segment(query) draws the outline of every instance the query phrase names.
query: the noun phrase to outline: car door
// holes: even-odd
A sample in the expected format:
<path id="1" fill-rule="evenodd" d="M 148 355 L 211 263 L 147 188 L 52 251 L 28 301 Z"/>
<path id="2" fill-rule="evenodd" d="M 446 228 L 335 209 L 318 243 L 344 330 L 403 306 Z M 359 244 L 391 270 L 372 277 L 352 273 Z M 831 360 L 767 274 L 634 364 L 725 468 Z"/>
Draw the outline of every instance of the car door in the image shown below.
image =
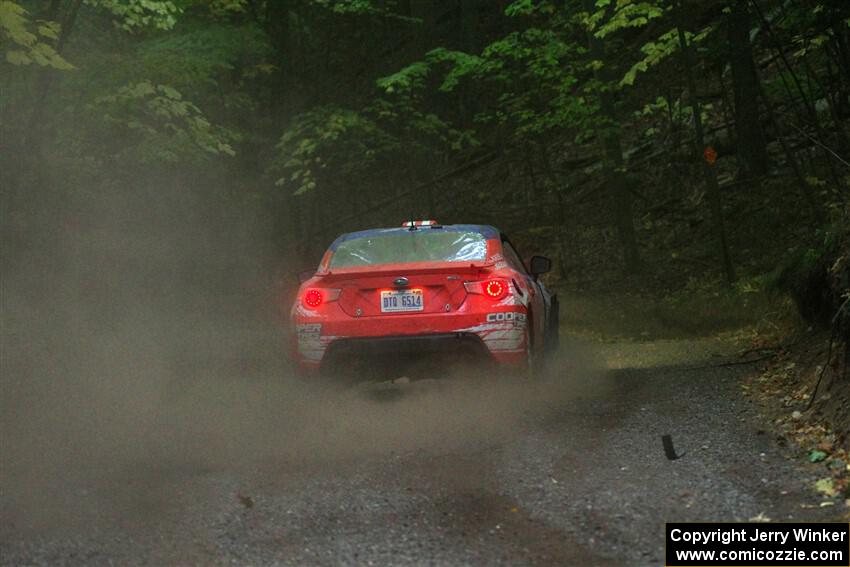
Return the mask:
<path id="1" fill-rule="evenodd" d="M 529 273 L 512 244 L 506 236 L 501 235 L 503 255 L 509 265 L 522 275 L 526 287 L 529 291 L 529 311 L 531 315 L 532 323 L 533 350 L 538 353 L 542 351 L 544 343 L 544 334 L 548 324 L 546 319 L 549 295 L 540 282 Z"/>

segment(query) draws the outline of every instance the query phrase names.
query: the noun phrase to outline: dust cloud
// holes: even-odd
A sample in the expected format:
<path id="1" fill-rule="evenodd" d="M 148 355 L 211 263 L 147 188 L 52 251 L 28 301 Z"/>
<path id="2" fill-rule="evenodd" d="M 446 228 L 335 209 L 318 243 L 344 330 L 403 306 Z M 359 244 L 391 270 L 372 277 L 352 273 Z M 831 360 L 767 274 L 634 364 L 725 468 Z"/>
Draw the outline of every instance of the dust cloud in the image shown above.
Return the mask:
<path id="1" fill-rule="evenodd" d="M 273 246 L 273 219 L 248 206 L 239 207 L 194 188 L 151 185 L 131 190 L 112 190 L 90 195 L 69 210 L 57 206 L 46 218 L 21 228 L 22 237 L 4 252 L 2 283 L 2 394 L 0 398 L 0 523 L 4 540 L 23 530 L 84 528 L 99 520 L 161 514 L 162 508 L 150 502 L 166 499 L 168 480 L 224 470 L 236 472 L 265 467 L 277 471 L 323 465 L 339 466 L 364 456 L 431 450 L 461 449 L 466 443 L 500 443 L 513 434 L 528 416 L 541 416 L 575 395 L 585 395 L 600 387 L 601 375 L 581 352 L 565 349 L 557 370 L 540 382 L 483 376 L 434 379 L 352 385 L 343 381 L 298 378 L 286 359 L 286 325 L 279 306 L 288 305 L 290 280 L 301 266 Z M 442 375 L 446 369 L 434 367 L 426 375 Z"/>

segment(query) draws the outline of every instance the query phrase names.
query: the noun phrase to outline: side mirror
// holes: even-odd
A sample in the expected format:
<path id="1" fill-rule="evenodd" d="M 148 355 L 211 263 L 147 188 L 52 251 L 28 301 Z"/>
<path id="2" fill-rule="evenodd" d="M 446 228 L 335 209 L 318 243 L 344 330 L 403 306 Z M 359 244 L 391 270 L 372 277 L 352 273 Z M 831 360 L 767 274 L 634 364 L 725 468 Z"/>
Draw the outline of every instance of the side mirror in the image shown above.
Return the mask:
<path id="1" fill-rule="evenodd" d="M 305 270 L 298 273 L 297 276 L 300 283 L 304 283 L 315 275 L 316 270 Z"/>
<path id="2" fill-rule="evenodd" d="M 546 273 L 550 271 L 552 266 L 551 260 L 549 258 L 542 256 L 536 255 L 531 258 L 530 263 L 530 271 L 532 275 L 536 277 L 542 274 Z"/>

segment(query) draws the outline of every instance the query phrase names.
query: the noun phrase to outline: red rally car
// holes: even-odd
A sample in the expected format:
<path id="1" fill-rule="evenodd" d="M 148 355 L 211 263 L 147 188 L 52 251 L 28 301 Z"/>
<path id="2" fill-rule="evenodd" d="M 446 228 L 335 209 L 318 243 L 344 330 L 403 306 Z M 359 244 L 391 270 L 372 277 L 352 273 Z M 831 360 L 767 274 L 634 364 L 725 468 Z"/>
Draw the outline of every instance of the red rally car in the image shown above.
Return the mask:
<path id="1" fill-rule="evenodd" d="M 434 221 L 410 221 L 398 228 L 375 229 L 340 235 L 325 253 L 316 272 L 306 278 L 301 285 L 291 311 L 295 358 L 301 369 L 309 372 L 337 365 L 347 367 L 353 362 L 371 358 L 402 362 L 418 353 L 435 352 L 443 356 L 458 351 L 501 365 L 527 369 L 545 353 L 558 346 L 558 301 L 537 278 L 552 267 L 549 258 L 533 256 L 527 268 L 505 235 L 490 225 L 441 225 Z"/>

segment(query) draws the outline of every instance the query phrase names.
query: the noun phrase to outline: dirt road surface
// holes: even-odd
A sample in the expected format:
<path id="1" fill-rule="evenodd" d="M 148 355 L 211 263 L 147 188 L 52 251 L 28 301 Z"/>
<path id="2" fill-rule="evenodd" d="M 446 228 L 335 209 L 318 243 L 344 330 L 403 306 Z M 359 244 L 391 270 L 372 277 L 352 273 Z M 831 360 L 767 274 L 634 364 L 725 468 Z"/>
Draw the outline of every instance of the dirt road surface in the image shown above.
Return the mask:
<path id="1" fill-rule="evenodd" d="M 160 383 L 153 391 L 129 380 L 111 390 L 95 386 L 73 396 L 59 386 L 19 410 L 27 419 L 6 420 L 0 505 L 0 565 L 499 565 L 662 565 L 664 521 L 790 520 L 818 520 L 829 514 L 805 488 L 806 472 L 787 458 L 771 436 L 758 429 L 754 407 L 741 396 L 739 382 L 754 365 L 721 365 L 735 359 L 733 346 L 709 340 L 601 345 L 567 344 L 549 377 L 537 382 L 489 379 L 417 380 L 346 387 L 320 387 L 288 379 L 277 362 L 210 355 L 201 363 L 186 352 L 171 374 L 194 372 L 193 379 Z M 666 459 L 660 439 L 671 434 L 679 460 Z M 45 405 L 51 395 L 63 402 Z"/>

